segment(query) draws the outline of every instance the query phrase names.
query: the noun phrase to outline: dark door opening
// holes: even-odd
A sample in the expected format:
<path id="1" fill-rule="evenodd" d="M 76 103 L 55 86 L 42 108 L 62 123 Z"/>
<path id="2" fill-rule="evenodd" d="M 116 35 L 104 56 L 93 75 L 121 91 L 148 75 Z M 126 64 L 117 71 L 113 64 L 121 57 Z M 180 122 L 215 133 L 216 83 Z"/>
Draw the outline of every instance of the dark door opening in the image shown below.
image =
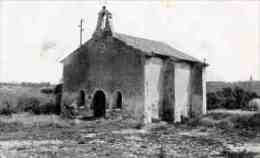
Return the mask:
<path id="1" fill-rule="evenodd" d="M 118 108 L 122 108 L 122 94 L 120 92 L 116 92 L 115 99 L 115 107 Z"/>
<path id="2" fill-rule="evenodd" d="M 77 105 L 80 106 L 84 106 L 85 104 L 85 92 L 82 90 L 80 90 L 78 98 L 78 102 Z"/>
<path id="3" fill-rule="evenodd" d="M 105 116 L 106 106 L 106 98 L 104 92 L 99 90 L 100 91 L 96 91 L 95 95 L 94 93 L 93 103 L 92 101 L 93 107 L 94 117 L 100 117 Z"/>
<path id="4" fill-rule="evenodd" d="M 56 85 L 54 89 L 55 99 L 55 108 L 56 106 L 55 110 L 56 108 L 56 113 L 59 114 L 60 114 L 61 110 L 61 106 L 62 94 L 63 84 L 59 84 L 57 85 Z"/>

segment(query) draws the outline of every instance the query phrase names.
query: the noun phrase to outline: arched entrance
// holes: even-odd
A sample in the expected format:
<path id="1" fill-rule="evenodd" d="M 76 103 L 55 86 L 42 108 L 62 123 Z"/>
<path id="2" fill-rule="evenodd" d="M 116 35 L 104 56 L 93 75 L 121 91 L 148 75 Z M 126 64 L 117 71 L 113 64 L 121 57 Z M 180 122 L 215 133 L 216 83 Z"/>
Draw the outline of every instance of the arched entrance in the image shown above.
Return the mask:
<path id="1" fill-rule="evenodd" d="M 106 106 L 106 97 L 103 91 L 99 90 L 100 91 L 96 91 L 96 94 L 95 92 L 94 97 L 92 103 L 93 107 L 94 117 L 100 117 L 105 116 Z"/>
<path id="2" fill-rule="evenodd" d="M 122 108 L 122 96 L 121 92 L 117 91 L 115 94 L 114 99 L 114 107 L 117 108 Z"/>

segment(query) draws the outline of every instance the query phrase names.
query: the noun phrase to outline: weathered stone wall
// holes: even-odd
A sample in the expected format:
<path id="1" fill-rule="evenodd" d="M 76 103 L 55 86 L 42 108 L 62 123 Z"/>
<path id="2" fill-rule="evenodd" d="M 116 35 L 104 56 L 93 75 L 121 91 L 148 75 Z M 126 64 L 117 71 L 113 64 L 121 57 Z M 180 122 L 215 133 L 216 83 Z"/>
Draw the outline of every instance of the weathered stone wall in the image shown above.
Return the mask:
<path id="1" fill-rule="evenodd" d="M 171 59 L 166 59 L 164 62 L 163 73 L 162 77 L 163 79 L 162 88 L 163 90 L 161 95 L 160 104 L 160 116 L 162 120 L 169 121 L 174 121 L 175 102 L 175 82 L 174 82 L 176 74 L 175 73 L 175 65 L 174 61 L 170 60 Z"/>
<path id="2" fill-rule="evenodd" d="M 203 115 L 207 113 L 207 108 L 206 93 L 207 95 L 206 86 L 206 67 L 203 67 L 202 70 L 202 85 L 203 97 L 202 95 L 203 98 L 202 103 L 203 101 L 202 106 L 203 106 L 202 109 L 202 113 Z"/>
<path id="3" fill-rule="evenodd" d="M 198 64 L 194 64 L 192 68 L 192 88 L 191 93 L 192 91 L 191 102 L 191 115 L 194 117 L 198 117 L 201 115 L 206 114 L 206 81 L 205 67 L 202 67 L 204 66 Z"/>
<path id="4" fill-rule="evenodd" d="M 107 105 L 111 105 L 113 98 L 115 92 L 119 90 L 122 94 L 123 98 L 123 108 L 128 110 L 137 117 L 141 117 L 143 113 L 144 97 L 144 68 L 145 58 L 143 54 L 137 50 L 124 44 L 120 41 L 109 36 L 102 38 L 89 40 L 85 46 L 73 54 L 67 59 L 64 62 L 64 73 L 63 71 L 64 88 L 63 103 L 68 104 L 75 100 L 77 95 L 80 90 L 84 90 L 86 95 L 86 105 L 90 106 L 95 91 L 102 90 L 105 92 L 107 100 Z"/>
<path id="5" fill-rule="evenodd" d="M 174 122 L 180 122 L 182 117 L 186 118 L 189 117 L 189 113 L 191 101 L 191 69 L 190 64 L 183 62 L 177 62 L 179 63 L 175 63 L 175 105 Z"/>
<path id="6" fill-rule="evenodd" d="M 145 116 L 146 120 L 144 120 L 148 123 L 152 121 L 152 119 L 160 119 L 169 121 L 173 121 L 174 113 L 174 64 L 171 60 L 167 59 L 163 59 L 156 57 L 151 57 L 146 60 L 145 71 Z"/>
<path id="7" fill-rule="evenodd" d="M 145 122 L 147 123 L 151 122 L 151 120 L 152 118 L 157 119 L 159 119 L 159 107 L 160 97 L 162 92 L 161 89 L 162 85 L 162 80 L 163 78 L 161 76 L 163 72 L 162 73 L 163 64 L 163 60 L 159 58 L 151 57 L 152 58 L 147 58 L 145 66 Z"/>
<path id="8" fill-rule="evenodd" d="M 205 72 L 206 68 L 202 64 L 188 63 L 183 62 L 181 63 L 175 63 L 175 106 L 174 121 L 177 122 L 181 121 L 181 117 L 185 117 L 184 118 L 193 116 L 194 117 L 198 117 L 204 114 L 206 114 L 206 76 Z"/>

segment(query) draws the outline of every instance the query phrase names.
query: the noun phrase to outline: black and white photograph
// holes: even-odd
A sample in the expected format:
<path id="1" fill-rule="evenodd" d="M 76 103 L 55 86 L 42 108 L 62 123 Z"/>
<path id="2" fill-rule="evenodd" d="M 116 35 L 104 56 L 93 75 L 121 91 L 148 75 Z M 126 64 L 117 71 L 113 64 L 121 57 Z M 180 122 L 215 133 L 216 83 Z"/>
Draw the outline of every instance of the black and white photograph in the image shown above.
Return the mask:
<path id="1" fill-rule="evenodd" d="M 260 158 L 260 0 L 0 0 L 0 158 Z"/>

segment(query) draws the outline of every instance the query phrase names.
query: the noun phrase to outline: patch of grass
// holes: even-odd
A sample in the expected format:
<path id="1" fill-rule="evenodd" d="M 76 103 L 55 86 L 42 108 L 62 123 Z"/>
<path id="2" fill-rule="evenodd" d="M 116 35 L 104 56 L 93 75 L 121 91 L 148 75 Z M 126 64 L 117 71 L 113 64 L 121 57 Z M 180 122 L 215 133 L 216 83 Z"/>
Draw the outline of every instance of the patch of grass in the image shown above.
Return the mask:
<path id="1" fill-rule="evenodd" d="M 32 111 L 40 105 L 40 101 L 39 98 L 35 97 L 25 96 L 21 96 L 23 97 L 19 97 L 16 109 L 17 109 L 17 112 L 34 112 Z"/>
<path id="2" fill-rule="evenodd" d="M 31 127 L 52 127 L 63 128 L 71 126 L 66 122 L 66 120 L 60 118 L 59 116 L 55 115 L 35 115 L 28 113 L 20 113 L 18 114 L 13 114 L 10 116 L 4 116 L 0 117 L 0 123 L 3 123 L 5 125 L 20 124 L 24 126 Z M 1 124 L 0 125 L 1 127 Z"/>
<path id="3" fill-rule="evenodd" d="M 220 128 L 226 130 L 234 130 L 238 132 L 244 133 L 246 135 L 250 136 L 254 136 L 258 133 L 260 132 L 260 113 L 245 111 L 237 110 L 231 111 L 233 110 L 219 110 L 217 111 L 212 111 L 203 117 L 199 119 L 197 119 L 190 123 L 192 125 L 200 125 L 208 127 L 215 127 Z"/>
<path id="4" fill-rule="evenodd" d="M 260 113 L 257 113 L 251 116 L 237 117 L 239 118 L 234 119 L 235 124 L 236 122 L 236 127 L 239 128 L 244 128 L 256 130 L 260 131 Z"/>
<path id="5" fill-rule="evenodd" d="M 54 103 L 50 102 L 47 103 L 39 105 L 41 104 L 36 105 L 38 106 L 33 106 L 32 111 L 30 111 L 34 114 L 39 114 L 37 115 L 42 114 L 59 114 L 60 112 L 60 107 L 56 106 Z"/>
<path id="6" fill-rule="evenodd" d="M 0 130 L 1 132 L 5 132 L 9 133 L 7 132 L 12 132 L 20 130 L 24 127 L 22 123 L 18 122 L 6 122 L 0 121 Z"/>
<path id="7" fill-rule="evenodd" d="M 208 117 L 212 118 L 214 120 L 222 120 L 226 118 L 230 117 L 230 114 L 223 112 L 215 112 L 217 113 L 212 113 L 208 114 Z"/>
<path id="8" fill-rule="evenodd" d="M 135 124 L 133 128 L 138 129 L 142 129 L 144 126 L 145 125 L 141 122 L 139 122 Z"/>
<path id="9" fill-rule="evenodd" d="M 222 150 L 221 156 L 223 156 L 229 158 L 254 158 L 257 154 L 253 152 L 249 152 L 245 150 L 241 151 L 234 151 L 224 150 L 223 152 Z"/>
<path id="10" fill-rule="evenodd" d="M 7 102 L 5 102 L 3 106 L 0 110 L 0 115 L 12 115 L 10 114 L 14 113 L 14 109 L 10 108 L 10 104 Z"/>
<path id="11" fill-rule="evenodd" d="M 161 144 L 159 153 L 158 158 L 166 158 L 166 151 L 164 150 L 164 146 Z"/>

